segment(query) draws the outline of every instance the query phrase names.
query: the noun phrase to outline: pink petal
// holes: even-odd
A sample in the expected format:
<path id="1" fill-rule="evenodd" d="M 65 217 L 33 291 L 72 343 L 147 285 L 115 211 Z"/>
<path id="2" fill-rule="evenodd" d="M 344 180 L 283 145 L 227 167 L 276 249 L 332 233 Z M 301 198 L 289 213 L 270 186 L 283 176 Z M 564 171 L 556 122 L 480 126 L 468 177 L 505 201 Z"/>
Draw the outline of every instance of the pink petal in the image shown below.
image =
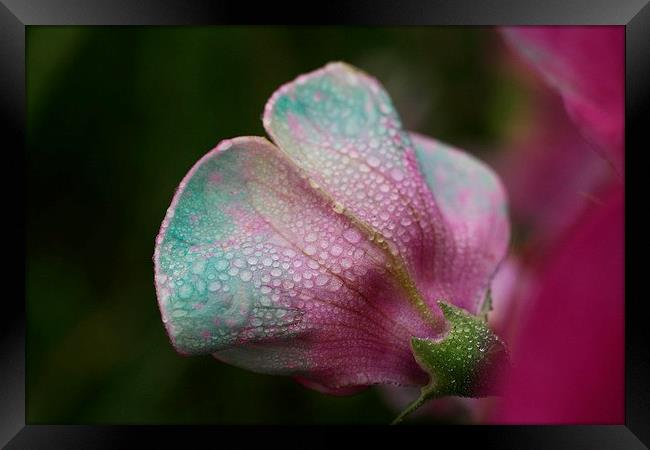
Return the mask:
<path id="1" fill-rule="evenodd" d="M 501 263 L 498 271 L 492 281 L 491 287 L 492 309 L 488 316 L 488 323 L 493 331 L 502 338 L 507 341 L 511 341 L 511 334 L 518 320 L 518 312 L 523 305 L 518 301 L 525 295 L 525 291 L 529 285 L 530 274 L 525 266 L 514 256 L 512 254 Z"/>
<path id="2" fill-rule="evenodd" d="M 396 260 L 396 267 L 402 264 L 431 309 L 437 310 L 436 301 L 442 299 L 475 312 L 491 276 L 506 250 L 509 229 L 505 211 L 503 190 L 489 170 L 459 152 L 427 145 L 427 140 L 417 139 L 423 149 L 417 150 L 411 136 L 402 129 L 401 122 L 387 94 L 376 80 L 348 65 L 335 63 L 299 78 L 276 91 L 267 104 L 264 116 L 264 125 L 279 147 L 319 189 L 329 197 L 339 212 L 353 216 L 370 237 L 386 242 Z M 462 182 L 455 181 L 455 175 L 463 175 Z"/>
<path id="3" fill-rule="evenodd" d="M 591 27 L 581 26 L 579 27 L 516 27 L 503 29 L 507 39 L 518 50 L 541 72 L 544 77 L 563 97 L 567 110 L 589 139 L 608 152 L 608 158 L 620 172 L 622 172 L 624 141 L 623 119 L 624 115 L 624 28 L 620 26 L 601 26 Z"/>
<path id="4" fill-rule="evenodd" d="M 447 254 L 433 256 L 443 258 L 445 265 L 443 272 L 434 274 L 434 281 L 439 283 L 446 278 L 456 304 L 472 312 L 479 312 L 475 309 L 483 300 L 490 281 L 506 252 L 509 240 L 509 223 L 507 213 L 505 192 L 498 178 L 490 168 L 468 154 L 433 139 L 412 133 L 417 160 L 429 188 L 434 194 L 437 206 L 453 236 L 453 241 Z"/>

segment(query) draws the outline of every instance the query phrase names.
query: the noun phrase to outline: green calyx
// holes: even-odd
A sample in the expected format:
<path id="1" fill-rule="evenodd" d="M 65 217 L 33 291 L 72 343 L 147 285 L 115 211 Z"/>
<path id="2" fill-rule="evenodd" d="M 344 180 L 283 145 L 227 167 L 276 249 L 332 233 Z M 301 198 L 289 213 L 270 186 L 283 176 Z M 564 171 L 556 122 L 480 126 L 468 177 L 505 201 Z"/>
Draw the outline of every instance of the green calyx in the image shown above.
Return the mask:
<path id="1" fill-rule="evenodd" d="M 412 352 L 417 362 L 430 376 L 430 382 L 422 388 L 420 397 L 402 412 L 392 424 L 400 423 L 405 417 L 430 399 L 446 396 L 475 397 L 483 397 L 497 394 L 497 382 L 499 375 L 509 364 L 509 355 L 505 343 L 488 328 L 486 321 L 486 315 L 489 306 L 477 316 L 472 315 L 462 309 L 441 301 L 437 303 L 449 325 L 448 333 L 438 341 L 413 337 L 411 341 Z"/>

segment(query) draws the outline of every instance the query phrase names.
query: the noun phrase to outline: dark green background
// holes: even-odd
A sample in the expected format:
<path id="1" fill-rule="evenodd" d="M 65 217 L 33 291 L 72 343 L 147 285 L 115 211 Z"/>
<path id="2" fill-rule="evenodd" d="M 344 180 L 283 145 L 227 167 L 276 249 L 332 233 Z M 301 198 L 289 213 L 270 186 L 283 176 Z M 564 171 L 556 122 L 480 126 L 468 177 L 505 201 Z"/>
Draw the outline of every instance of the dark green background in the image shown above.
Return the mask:
<path id="1" fill-rule="evenodd" d="M 503 141 L 522 94 L 499 61 L 503 44 L 494 30 L 475 28 L 381 28 L 171 27 L 29 27 L 27 35 L 28 138 L 27 307 L 27 421 L 38 423 L 388 423 L 395 414 L 376 387 L 352 397 L 330 397 L 304 388 L 288 378 L 259 375 L 222 364 L 209 356 L 185 358 L 175 354 L 164 331 L 155 299 L 152 258 L 154 239 L 177 184 L 192 164 L 222 139 L 242 135 L 264 135 L 260 117 L 267 98 L 282 84 L 334 60 L 343 60 L 364 69 L 384 83 L 407 127 L 486 156 Z"/>

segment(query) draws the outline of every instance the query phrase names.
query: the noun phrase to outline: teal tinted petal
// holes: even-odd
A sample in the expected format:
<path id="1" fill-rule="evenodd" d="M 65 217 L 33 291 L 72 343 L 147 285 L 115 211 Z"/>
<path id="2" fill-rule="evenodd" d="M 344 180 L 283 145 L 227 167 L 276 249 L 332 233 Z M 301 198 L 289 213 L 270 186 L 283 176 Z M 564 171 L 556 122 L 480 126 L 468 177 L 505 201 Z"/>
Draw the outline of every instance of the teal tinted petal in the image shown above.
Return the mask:
<path id="1" fill-rule="evenodd" d="M 271 143 L 261 138 L 238 138 L 222 143 L 198 162 L 180 184 L 162 226 L 155 252 L 156 285 L 161 313 L 171 340 L 177 350 L 186 354 L 212 353 L 221 360 L 259 372 L 299 375 L 330 390 L 359 384 L 386 383 L 417 384 L 424 378 L 409 350 L 409 336 L 433 336 L 432 332 L 410 306 L 397 280 L 388 274 L 385 255 L 343 215 L 336 212 L 329 201 L 310 185 Z"/>
<path id="2" fill-rule="evenodd" d="M 172 342 L 180 352 L 189 354 L 204 353 L 235 344 L 239 340 L 249 338 L 260 333 L 288 334 L 288 325 L 299 318 L 300 312 L 288 307 L 272 306 L 256 270 L 260 267 L 277 268 L 281 255 L 276 247 L 282 245 L 255 212 L 251 199 L 251 187 L 245 183 L 245 175 L 250 172 L 255 159 L 252 155 L 274 147 L 263 138 L 241 138 L 231 141 L 226 141 L 202 158 L 192 169 L 180 184 L 162 225 L 155 252 L 156 285 L 161 313 Z M 265 329 L 259 328 L 263 323 L 269 326 Z"/>
<path id="3" fill-rule="evenodd" d="M 457 151 L 433 152 L 430 160 L 423 160 L 410 134 L 405 131 L 388 95 L 377 80 L 346 64 L 332 63 L 281 87 L 271 98 L 265 108 L 264 125 L 278 146 L 342 211 L 351 215 L 372 238 L 383 241 L 395 258 L 393 269 L 406 287 L 413 286 L 412 304 L 417 305 L 420 299 L 440 315 L 436 300 L 444 299 L 475 313 L 489 279 L 506 250 L 509 228 L 504 211 L 505 195 L 494 175 L 483 165 Z M 489 215 L 490 222 L 484 226 L 480 225 L 482 211 Z M 493 234 L 484 245 L 480 243 L 486 233 Z M 494 204 L 498 210 L 494 215 L 490 209 Z"/>
<path id="4" fill-rule="evenodd" d="M 339 211 L 352 217 L 363 232 L 392 255 L 391 271 L 409 293 L 409 300 L 435 328 L 440 326 L 431 316 L 432 309 L 436 309 L 435 298 L 448 297 L 443 285 L 431 283 L 431 275 L 442 268 L 443 261 L 429 258 L 435 247 L 444 248 L 449 240 L 447 230 L 434 204 L 432 195 L 419 173 L 412 144 L 389 97 L 377 80 L 344 63 L 332 63 L 283 86 L 273 94 L 265 108 L 264 121 L 265 128 L 281 150 L 328 196 Z"/>

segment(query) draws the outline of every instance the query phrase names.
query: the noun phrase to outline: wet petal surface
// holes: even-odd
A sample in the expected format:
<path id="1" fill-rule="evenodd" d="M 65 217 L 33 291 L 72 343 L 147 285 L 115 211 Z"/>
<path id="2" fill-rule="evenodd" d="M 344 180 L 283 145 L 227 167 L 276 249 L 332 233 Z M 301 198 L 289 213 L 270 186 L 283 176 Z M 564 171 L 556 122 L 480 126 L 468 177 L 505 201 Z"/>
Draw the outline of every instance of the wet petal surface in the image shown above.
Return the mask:
<path id="1" fill-rule="evenodd" d="M 416 134 L 411 134 L 415 147 L 418 164 L 443 216 L 446 226 L 452 230 L 453 244 L 448 246 L 449 251 L 445 254 L 433 255 L 445 262 L 443 272 L 434 274 L 434 283 L 447 283 L 447 291 L 452 293 L 450 297 L 455 304 L 471 312 L 477 312 L 475 308 L 485 295 L 485 291 L 497 266 L 505 254 L 509 239 L 509 225 L 505 191 L 499 179 L 489 167 L 470 155 L 439 141 Z"/>
<path id="2" fill-rule="evenodd" d="M 474 159 L 437 142 L 405 133 L 387 95 L 375 80 L 346 65 L 337 62 L 286 85 L 275 93 L 265 109 L 264 124 L 278 147 L 263 138 L 247 137 L 224 141 L 191 169 L 178 188 L 158 236 L 155 253 L 156 285 L 162 317 L 175 348 L 183 354 L 213 354 L 220 360 L 258 372 L 298 376 L 305 385 L 342 394 L 352 392 L 348 387 L 381 383 L 426 384 L 427 376 L 416 363 L 409 346 L 410 337 L 435 338 L 446 330 L 436 302 L 442 299 L 476 314 L 490 279 L 506 249 L 509 231 L 503 190 L 491 171 Z"/>
<path id="3" fill-rule="evenodd" d="M 174 345 L 180 352 L 191 354 L 214 353 L 219 359 L 260 372 L 304 375 L 329 387 L 386 382 L 409 384 L 421 382 L 423 374 L 417 367 L 408 347 L 408 336 L 433 334 L 405 298 L 403 291 L 393 278 L 386 276 L 386 256 L 310 186 L 268 141 L 260 138 L 239 138 L 222 144 L 199 161 L 181 184 L 163 225 L 156 252 L 156 281 L 161 312 Z"/>
<path id="4" fill-rule="evenodd" d="M 474 312 L 497 262 L 504 256 L 508 238 L 509 226 L 504 212 L 505 196 L 500 185 L 490 170 L 473 159 L 455 151 L 436 151 L 423 140 L 419 140 L 423 150 L 418 152 L 409 134 L 402 129 L 401 122 L 387 94 L 375 79 L 344 63 L 332 63 L 321 69 L 301 77 L 279 89 L 267 103 L 264 118 L 265 127 L 283 152 L 329 196 L 338 209 L 355 217 L 369 236 L 386 242 L 392 254 L 396 256 L 395 266 L 407 274 L 397 274 L 398 278 L 409 277 L 431 310 L 437 311 L 436 300 L 444 299 Z M 484 247 L 479 243 L 486 237 L 487 229 L 492 230 Z M 483 226 L 476 225 L 486 217 L 489 221 Z M 475 250 L 483 253 L 474 257 Z"/>

